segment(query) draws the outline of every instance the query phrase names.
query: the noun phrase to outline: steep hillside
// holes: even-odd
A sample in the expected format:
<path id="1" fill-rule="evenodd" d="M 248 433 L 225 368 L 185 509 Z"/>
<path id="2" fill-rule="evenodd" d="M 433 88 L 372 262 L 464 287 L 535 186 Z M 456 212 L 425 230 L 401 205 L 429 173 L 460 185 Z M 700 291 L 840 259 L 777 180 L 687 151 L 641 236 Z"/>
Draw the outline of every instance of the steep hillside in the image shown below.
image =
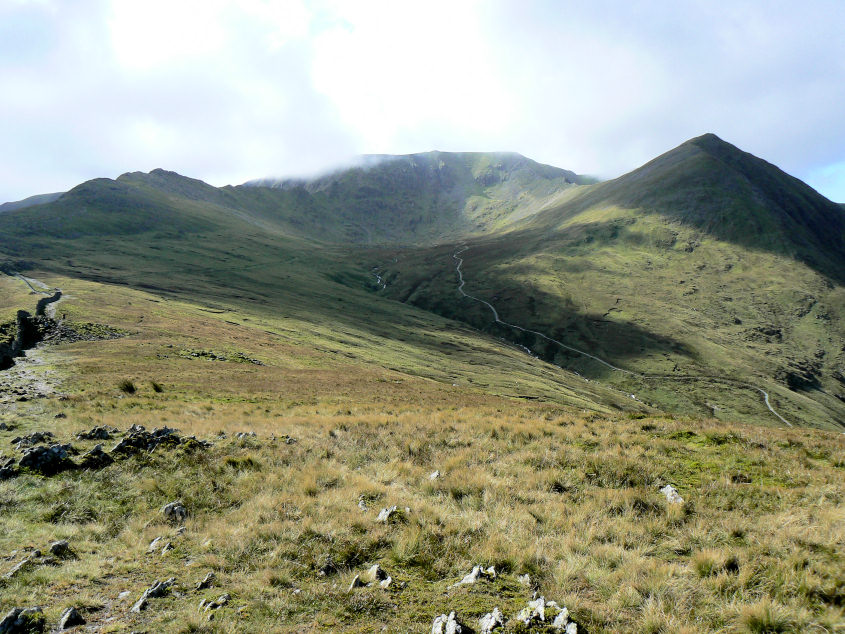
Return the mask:
<path id="1" fill-rule="evenodd" d="M 9 202 L 0 204 L 0 213 L 48 203 L 57 199 L 65 192 L 58 192 L 31 196 L 19 201 Z"/>
<path id="2" fill-rule="evenodd" d="M 845 425 L 845 385 L 840 378 L 845 361 L 845 294 L 839 277 L 845 268 L 845 250 L 838 250 L 844 214 L 838 207 L 780 170 L 708 135 L 687 143 L 622 178 L 578 190 L 569 200 L 535 215 L 501 236 L 491 235 L 439 248 L 374 254 L 390 296 L 470 323 L 528 346 L 551 361 L 629 390 L 645 401 L 671 410 L 780 424 L 766 409 L 758 392 L 683 378 L 694 376 L 724 377 L 765 388 L 793 421 L 825 427 Z M 494 304 L 503 321 L 536 331 L 636 373 L 674 377 L 666 381 L 638 379 L 526 332 L 494 324 L 491 309 L 457 294 L 454 252 L 463 244 L 465 292 Z"/>
<path id="3" fill-rule="evenodd" d="M 845 281 L 845 216 L 840 206 L 826 199 L 804 183 L 763 160 L 743 151 L 710 133 L 689 141 L 620 178 L 597 185 L 584 195 L 576 205 L 551 211 L 548 218 L 538 220 L 541 224 L 588 208 L 616 206 L 648 213 L 657 213 L 718 239 L 753 249 L 762 249 L 797 259 L 840 282 Z"/>
<path id="4" fill-rule="evenodd" d="M 275 200 L 280 208 L 295 208 L 300 223 L 313 223 L 316 235 L 367 244 L 380 243 L 417 243 L 488 231 L 506 226 L 549 205 L 574 186 L 589 181 L 572 172 L 540 164 L 514 153 L 464 153 L 431 152 L 404 156 L 371 156 L 359 166 L 341 170 L 313 180 L 261 180 L 248 183 L 246 187 L 227 189 L 245 203 L 251 193 L 253 203 L 261 196 L 264 201 Z M 263 191 L 250 193 L 249 187 Z"/>

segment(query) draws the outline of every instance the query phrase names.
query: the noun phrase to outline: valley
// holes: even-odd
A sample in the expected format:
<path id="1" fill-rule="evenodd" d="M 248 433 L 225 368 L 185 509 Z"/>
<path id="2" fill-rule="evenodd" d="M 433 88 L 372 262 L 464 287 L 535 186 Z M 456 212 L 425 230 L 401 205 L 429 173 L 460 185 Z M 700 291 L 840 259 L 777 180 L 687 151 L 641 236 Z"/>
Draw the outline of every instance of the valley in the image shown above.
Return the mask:
<path id="1" fill-rule="evenodd" d="M 504 617 L 496 632 L 837 631 L 843 624 L 843 470 L 845 466 L 845 212 L 781 170 L 706 134 L 617 179 L 601 182 L 508 153 L 435 153 L 363 159 L 360 164 L 310 180 L 262 180 L 220 189 L 163 169 L 89 181 L 68 191 L 0 208 L 0 335 L 14 338 L 16 316 L 59 288 L 62 300 L 48 317 L 79 337 L 46 338 L 0 377 L 0 615 L 30 606 L 51 631 L 71 607 L 85 619 L 76 631 L 219 632 L 429 632 L 453 612 L 463 631 L 484 631 L 480 620 L 498 610 Z M 540 598 L 558 603 L 542 621 L 530 604 Z"/>

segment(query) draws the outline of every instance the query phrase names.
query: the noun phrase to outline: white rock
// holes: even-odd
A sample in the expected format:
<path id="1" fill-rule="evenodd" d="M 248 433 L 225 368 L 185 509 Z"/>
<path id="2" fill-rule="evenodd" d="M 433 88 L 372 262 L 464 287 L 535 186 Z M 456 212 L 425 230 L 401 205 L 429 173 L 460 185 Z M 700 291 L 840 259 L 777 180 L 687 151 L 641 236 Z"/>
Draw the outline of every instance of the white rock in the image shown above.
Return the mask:
<path id="1" fill-rule="evenodd" d="M 382 509 L 377 517 L 377 521 L 387 523 L 394 514 L 398 511 L 398 507 L 394 504 L 393 506 Z"/>
<path id="2" fill-rule="evenodd" d="M 348 592 L 352 592 L 355 588 L 364 587 L 365 585 L 361 580 L 360 575 L 355 575 L 347 591 Z"/>
<path id="3" fill-rule="evenodd" d="M 440 477 L 441 474 L 440 474 L 439 470 L 436 470 L 429 475 L 429 480 L 434 480 Z"/>
<path id="4" fill-rule="evenodd" d="M 672 504 L 683 504 L 684 502 L 683 498 L 679 494 L 675 488 L 667 484 L 666 486 L 660 489 L 660 492 L 664 494 L 668 502 Z"/>
<path id="5" fill-rule="evenodd" d="M 491 634 L 496 629 L 504 626 L 504 621 L 503 616 L 498 607 L 495 607 L 491 613 L 486 614 L 479 620 L 480 634 Z"/>
<path id="6" fill-rule="evenodd" d="M 526 625 L 529 625 L 535 621 L 545 622 L 545 609 L 546 605 L 544 597 L 540 596 L 537 600 L 529 601 L 527 606 L 520 611 L 516 618 L 516 620 Z"/>
<path id="7" fill-rule="evenodd" d="M 569 610 L 565 607 L 557 614 L 552 623 L 552 629 L 563 630 L 567 627 Z"/>
<path id="8" fill-rule="evenodd" d="M 531 583 L 529 574 L 525 574 L 518 577 L 518 582 L 523 585 L 528 586 L 530 586 Z"/>
<path id="9" fill-rule="evenodd" d="M 463 577 L 459 582 L 455 583 L 452 587 L 464 584 L 474 584 L 481 578 L 487 578 L 488 580 L 492 580 L 496 578 L 496 572 L 494 566 L 490 566 L 485 570 L 480 564 L 473 567 L 472 571 Z"/>
<path id="10" fill-rule="evenodd" d="M 431 634 L 461 634 L 463 631 L 463 627 L 458 623 L 454 610 L 448 616 L 444 614 L 435 618 L 432 627 Z"/>
<path id="11" fill-rule="evenodd" d="M 392 577 L 388 575 L 387 577 L 379 582 L 379 586 L 383 589 L 386 589 L 391 585 L 392 581 Z"/>

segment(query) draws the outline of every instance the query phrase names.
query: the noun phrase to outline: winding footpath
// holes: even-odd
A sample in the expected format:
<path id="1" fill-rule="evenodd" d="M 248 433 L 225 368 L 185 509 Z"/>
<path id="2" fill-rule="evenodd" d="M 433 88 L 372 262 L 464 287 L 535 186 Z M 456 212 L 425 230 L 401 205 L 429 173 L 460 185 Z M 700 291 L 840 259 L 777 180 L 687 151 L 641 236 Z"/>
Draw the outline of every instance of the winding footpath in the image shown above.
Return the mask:
<path id="1" fill-rule="evenodd" d="M 523 332 L 531 333 L 559 346 L 564 349 L 591 359 L 615 371 L 637 378 L 647 380 L 665 380 L 698 381 L 716 383 L 755 390 L 761 394 L 768 410 L 789 428 L 794 426 L 776 411 L 771 404 L 769 393 L 760 387 L 752 384 L 716 377 L 689 375 L 647 375 L 624 369 L 614 365 L 594 355 L 556 340 L 540 332 L 509 323 L 501 320 L 496 309 L 491 303 L 467 293 L 463 290 L 466 282 L 461 269 L 464 259 L 458 256 L 469 248 L 465 246 L 453 254 L 453 258 L 456 262 L 456 271 L 458 278 L 458 291 L 462 296 L 487 306 L 493 314 L 494 322 Z"/>

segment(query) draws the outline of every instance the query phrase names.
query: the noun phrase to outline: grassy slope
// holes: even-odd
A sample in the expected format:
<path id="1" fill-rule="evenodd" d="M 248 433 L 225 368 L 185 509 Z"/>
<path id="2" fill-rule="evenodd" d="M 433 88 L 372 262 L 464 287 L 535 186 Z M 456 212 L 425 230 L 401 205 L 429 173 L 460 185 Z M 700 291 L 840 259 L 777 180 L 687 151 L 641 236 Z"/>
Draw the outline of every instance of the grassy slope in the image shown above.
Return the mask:
<path id="1" fill-rule="evenodd" d="M 0 609 L 40 603 L 53 623 L 65 606 L 75 605 L 101 631 L 141 630 L 175 632 L 428 631 L 434 615 L 454 609 L 467 624 L 497 605 L 511 618 L 533 594 L 515 578 L 527 572 L 541 593 L 568 606 L 584 631 L 764 631 L 764 627 L 832 630 L 842 624 L 843 514 L 841 482 L 845 451 L 841 436 L 814 430 L 774 430 L 663 416 L 586 414 L 581 409 L 507 400 L 464 385 L 453 386 L 362 362 L 368 347 L 340 346 L 343 324 L 299 321 L 280 306 L 230 311 L 172 297 L 43 273 L 38 279 L 67 291 L 60 309 L 73 321 L 97 321 L 132 331 L 128 338 L 47 348 L 36 371 L 64 376 L 61 394 L 2 408 L 1 419 L 19 427 L 0 434 L 4 454 L 11 436 L 46 428 L 83 450 L 95 443 L 72 440 L 73 433 L 97 425 L 168 425 L 216 442 L 208 452 L 162 451 L 118 463 L 101 472 L 73 473 L 49 478 L 27 475 L 0 483 L 0 505 L 15 512 L 0 514 L 0 554 L 18 550 L 1 570 L 12 568 L 25 544 L 43 548 L 51 539 L 68 538 L 79 559 L 33 569 L 1 582 Z M 140 616 L 127 608 L 153 580 L 174 576 L 182 595 L 155 599 Z M 345 591 L 354 575 L 377 561 L 395 578 L 391 589 Z M 176 537 L 157 509 L 178 498 L 191 510 L 185 535 Z M 501 574 L 495 582 L 448 590 L 473 564 L 495 565 Z M 196 350 L 247 354 L 267 365 L 210 361 L 189 357 Z M 387 526 L 374 521 L 380 507 L 393 504 L 412 507 L 406 521 Z M 225 592 L 233 598 L 210 622 L 196 604 Z M 670 481 L 688 501 L 683 507 L 669 507 L 656 488 Z M 147 544 L 159 535 L 173 541 L 173 551 L 148 555 Z M 211 570 L 218 576 L 215 588 L 197 593 L 192 586 Z M 121 379 L 132 379 L 139 391 L 130 397 L 116 387 Z M 452 331 L 455 343 L 477 346 L 475 335 Z M 236 431 L 257 431 L 256 440 L 235 441 Z M 286 433 L 299 440 L 290 446 L 269 437 Z M 335 564 L 324 577 L 317 572 L 330 558 Z M 355 350 L 358 359 L 334 353 Z M 370 508 L 357 508 L 362 495 Z"/>
<path id="2" fill-rule="evenodd" d="M 373 165 L 352 168 L 309 181 L 257 181 L 251 185 L 223 189 L 241 207 L 264 210 L 268 218 L 284 222 L 288 231 L 344 242 L 350 241 L 364 244 L 429 242 L 458 234 L 477 233 L 499 228 L 542 209 L 584 179 L 571 172 L 537 163 L 517 154 L 432 152 L 423 154 L 383 157 Z"/>
<path id="3" fill-rule="evenodd" d="M 493 301 L 505 321 L 529 327 L 643 374 L 699 374 L 725 376 L 758 384 L 771 392 L 778 409 L 797 423 L 832 428 L 845 424 L 845 407 L 836 396 L 845 397 L 845 385 L 836 377 L 845 363 L 845 289 L 827 272 L 843 255 L 832 248 L 841 214 L 826 209 L 824 199 L 816 195 L 809 213 L 825 206 L 831 237 L 820 243 L 811 262 L 804 254 L 807 232 L 825 225 L 817 217 L 800 231 L 793 229 L 794 220 L 779 207 L 767 216 L 758 208 L 744 209 L 733 197 L 712 201 L 713 211 L 701 210 L 706 193 L 728 178 L 727 168 L 710 169 L 713 158 L 692 143 L 619 180 L 578 191 L 567 203 L 536 215 L 511 232 L 467 241 L 464 268 L 468 293 Z M 466 299 L 455 300 L 454 244 L 432 249 L 393 251 L 373 254 L 372 262 L 384 266 L 390 296 L 456 318 L 528 345 L 552 361 L 636 393 L 641 399 L 670 410 L 766 424 L 777 423 L 754 390 L 727 390 L 712 384 L 631 380 L 588 360 L 531 337 L 493 326 L 489 310 Z M 788 199 L 808 195 L 803 184 L 788 196 L 772 185 L 749 185 L 746 177 L 738 178 L 761 197 Z M 730 214 L 733 229 L 700 225 L 702 220 L 722 212 Z M 668 187 L 663 199 L 654 184 L 681 177 L 699 184 Z M 749 224 L 772 223 L 769 232 L 752 231 Z M 692 201 L 682 205 L 675 194 L 685 190 Z"/>
<path id="4" fill-rule="evenodd" d="M 469 304 L 455 310 L 451 248 L 419 255 L 408 249 L 363 254 L 291 237 L 266 211 L 236 209 L 215 189 L 159 172 L 100 184 L 116 188 L 124 206 L 103 205 L 102 189 L 74 193 L 88 203 L 65 208 L 88 233 L 68 240 L 42 208 L 0 219 L 6 259 L 38 261 L 34 276 L 67 292 L 60 309 L 72 321 L 105 323 L 134 333 L 120 340 L 71 344 L 39 353 L 44 365 L 30 369 L 64 377 L 60 395 L 2 406 L 0 417 L 18 428 L 0 432 L 0 451 L 11 456 L 11 437 L 44 428 L 86 450 L 71 434 L 94 425 L 170 425 L 209 439 L 228 431 L 207 453 L 158 452 L 116 464 L 102 472 L 72 473 L 46 479 L 31 474 L 0 483 L 0 517 L 0 554 L 12 554 L 2 572 L 21 559 L 21 548 L 67 537 L 80 558 L 0 581 L 0 612 L 14 605 L 43 604 L 52 623 L 67 604 L 81 607 L 90 623 L 104 631 L 381 631 L 429 631 L 433 616 L 454 608 L 467 623 L 498 605 L 510 618 L 533 594 L 515 578 L 526 571 L 542 594 L 567 605 L 586 632 L 834 630 L 843 624 L 843 436 L 816 430 L 781 430 L 650 413 L 625 395 L 548 366 L 493 337 L 383 297 L 401 289 L 410 264 L 441 275 L 428 298 L 482 324 L 483 311 Z M 615 298 L 612 273 L 630 270 L 630 258 L 659 258 L 668 276 L 687 269 L 684 226 L 675 245 L 667 248 L 660 217 L 614 226 L 615 209 L 557 237 L 475 242 L 466 262 L 467 275 L 513 311 L 525 305 L 512 280 L 526 275 L 536 287 L 534 316 L 580 309 L 594 298 Z M 626 318 L 593 334 L 591 321 L 580 319 L 578 337 L 637 341 L 625 363 L 639 363 L 640 347 L 685 361 L 690 342 L 659 336 L 660 322 L 639 325 Z M 607 277 L 585 277 L 567 302 L 560 287 L 563 274 L 590 271 L 582 242 L 567 242 L 582 230 L 596 242 Z M 174 576 L 183 595 L 154 600 L 142 615 L 130 614 L 129 605 L 153 580 Z M 378 561 L 396 580 L 392 589 L 345 592 L 353 574 Z M 185 535 L 177 538 L 158 513 L 163 503 L 182 498 L 191 511 Z M 476 562 L 504 572 L 496 582 L 448 590 Z M 35 299 L 5 277 L 0 315 L 33 305 Z M 383 262 L 402 275 L 377 292 L 364 262 Z M 373 520 L 379 509 L 392 503 L 413 508 L 406 522 L 383 526 Z M 209 622 L 196 604 L 229 591 L 233 601 Z M 683 507 L 669 506 L 656 489 L 670 481 L 688 501 Z M 260 359 L 265 365 L 203 360 L 202 351 Z M 162 534 L 173 541 L 174 551 L 147 555 L 149 541 Z M 218 574 L 217 588 L 195 593 L 191 587 L 210 570 Z M 759 421 L 759 403 L 748 397 L 748 411 L 725 417 Z M 725 257 L 705 240 L 691 254 Z M 131 398 L 116 387 L 125 378 L 140 388 Z M 748 261 L 748 275 L 781 259 Z M 235 431 L 257 431 L 258 440 L 235 441 Z M 284 432 L 300 440 L 291 446 L 269 438 Z M 520 262 L 496 259 L 515 245 Z M 583 309 L 600 317 L 607 307 L 598 301 Z M 546 402 L 504 398 L 503 394 L 541 396 Z M 625 232 L 658 235 L 657 246 Z M 329 557 L 336 564 L 325 577 L 317 572 Z"/>

